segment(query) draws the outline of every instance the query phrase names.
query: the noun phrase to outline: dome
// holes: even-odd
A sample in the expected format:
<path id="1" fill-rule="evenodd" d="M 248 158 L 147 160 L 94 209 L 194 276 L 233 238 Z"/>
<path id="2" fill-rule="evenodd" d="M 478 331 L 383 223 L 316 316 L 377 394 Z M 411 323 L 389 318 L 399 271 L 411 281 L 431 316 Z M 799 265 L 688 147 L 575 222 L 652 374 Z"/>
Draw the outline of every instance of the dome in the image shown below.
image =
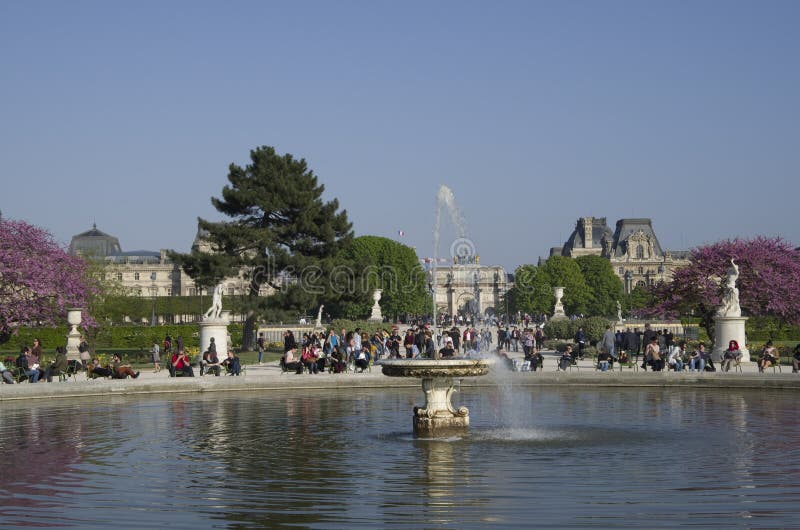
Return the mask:
<path id="1" fill-rule="evenodd" d="M 72 255 L 81 255 L 95 257 L 104 257 L 121 253 L 121 247 L 118 238 L 103 232 L 97 229 L 94 223 L 92 229 L 72 237 L 68 251 Z"/>

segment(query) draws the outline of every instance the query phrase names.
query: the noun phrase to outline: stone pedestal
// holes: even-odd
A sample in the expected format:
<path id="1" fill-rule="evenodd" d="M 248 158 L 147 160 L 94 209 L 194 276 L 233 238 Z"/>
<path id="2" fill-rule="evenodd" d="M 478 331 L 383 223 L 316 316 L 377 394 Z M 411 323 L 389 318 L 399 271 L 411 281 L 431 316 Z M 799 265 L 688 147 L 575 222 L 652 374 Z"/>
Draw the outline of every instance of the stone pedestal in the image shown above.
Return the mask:
<path id="1" fill-rule="evenodd" d="M 71 327 L 67 335 L 67 339 L 66 352 L 68 360 L 76 360 L 80 359 L 80 354 L 79 349 L 81 334 L 76 327 L 82 322 L 82 309 L 78 308 L 73 308 L 68 310 L 67 319 L 68 323 Z"/>
<path id="2" fill-rule="evenodd" d="M 223 313 L 220 318 L 213 318 L 205 319 L 199 323 L 200 329 L 200 355 L 208 350 L 212 336 L 216 346 L 217 355 L 220 361 L 226 358 L 228 347 L 228 336 L 227 327 L 230 321 L 227 314 Z"/>
<path id="3" fill-rule="evenodd" d="M 469 428 L 469 410 L 464 406 L 454 409 L 451 400 L 452 394 L 456 391 L 453 379 L 448 377 L 422 378 L 422 388 L 426 397 L 426 403 L 424 408 L 414 407 L 413 425 L 414 433 L 419 436 L 430 437 L 439 437 L 463 434 Z"/>
<path id="4" fill-rule="evenodd" d="M 723 353 L 727 348 L 730 340 L 736 340 L 739 345 L 742 355 L 741 362 L 750 362 L 750 353 L 746 346 L 745 323 L 748 317 L 734 316 L 714 316 L 715 324 L 715 344 L 712 353 L 712 358 L 715 362 L 721 360 Z"/>
<path id="5" fill-rule="evenodd" d="M 563 296 L 564 292 L 564 287 L 553 287 L 555 299 L 554 313 L 550 320 L 566 319 L 567 317 L 561 300 Z"/>

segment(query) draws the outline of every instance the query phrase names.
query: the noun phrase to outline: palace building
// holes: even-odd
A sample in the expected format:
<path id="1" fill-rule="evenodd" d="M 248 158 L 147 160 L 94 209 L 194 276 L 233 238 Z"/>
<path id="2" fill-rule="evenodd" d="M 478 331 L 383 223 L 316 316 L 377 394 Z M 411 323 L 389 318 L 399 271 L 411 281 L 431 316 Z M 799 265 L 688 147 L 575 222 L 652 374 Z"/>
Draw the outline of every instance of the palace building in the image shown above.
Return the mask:
<path id="1" fill-rule="evenodd" d="M 613 270 L 622 281 L 626 294 L 637 286 L 650 286 L 662 281 L 671 281 L 673 272 L 676 268 L 689 264 L 689 251 L 663 250 L 653 229 L 651 219 L 647 218 L 631 218 L 618 220 L 613 231 L 608 227 L 606 218 L 583 217 L 577 220 L 575 228 L 563 246 L 550 248 L 550 256 L 555 255 L 574 257 L 589 255 L 598 255 L 610 260 Z"/>

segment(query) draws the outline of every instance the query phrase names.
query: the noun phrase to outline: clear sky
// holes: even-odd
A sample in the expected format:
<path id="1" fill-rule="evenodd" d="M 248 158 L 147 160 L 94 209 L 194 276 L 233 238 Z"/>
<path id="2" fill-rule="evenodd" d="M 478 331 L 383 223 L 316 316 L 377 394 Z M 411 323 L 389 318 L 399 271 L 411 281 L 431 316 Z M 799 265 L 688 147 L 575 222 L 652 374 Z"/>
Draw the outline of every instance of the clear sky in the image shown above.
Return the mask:
<path id="1" fill-rule="evenodd" d="M 572 1 L 424 2 L 352 1 L 116 2 L 0 0 L 0 211 L 47 228 L 62 242 L 93 225 L 120 238 L 123 250 L 171 248 L 187 251 L 195 234 L 197 216 L 219 219 L 208 199 L 225 185 L 228 163 L 246 164 L 250 148 L 266 144 L 307 160 L 327 190 L 347 210 L 357 235 L 372 234 L 399 238 L 423 256 L 431 256 L 436 192 L 441 183 L 453 188 L 483 263 L 508 267 L 531 263 L 567 238 L 579 216 L 607 217 L 611 227 L 622 217 L 650 217 L 664 249 L 682 249 L 732 236 L 778 235 L 800 246 L 797 206 L 800 187 L 800 1 Z M 440 254 L 445 254 L 455 231 L 445 223 Z"/>

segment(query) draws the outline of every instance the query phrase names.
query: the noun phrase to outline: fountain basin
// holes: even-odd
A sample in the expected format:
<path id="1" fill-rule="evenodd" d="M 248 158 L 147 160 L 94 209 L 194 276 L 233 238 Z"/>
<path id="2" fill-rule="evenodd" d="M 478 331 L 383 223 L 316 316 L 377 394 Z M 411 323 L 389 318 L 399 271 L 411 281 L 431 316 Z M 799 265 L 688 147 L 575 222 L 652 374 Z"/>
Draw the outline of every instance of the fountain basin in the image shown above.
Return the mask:
<path id="1" fill-rule="evenodd" d="M 494 361 L 490 359 L 465 359 L 434 360 L 427 359 L 391 360 L 381 362 L 383 374 L 392 377 L 413 377 L 422 379 L 422 389 L 426 398 L 425 407 L 413 407 L 413 428 L 415 435 L 426 437 L 447 437 L 465 433 L 469 425 L 469 412 L 467 407 L 454 408 L 452 404 L 452 395 L 456 390 L 454 379 L 487 375 Z"/>

